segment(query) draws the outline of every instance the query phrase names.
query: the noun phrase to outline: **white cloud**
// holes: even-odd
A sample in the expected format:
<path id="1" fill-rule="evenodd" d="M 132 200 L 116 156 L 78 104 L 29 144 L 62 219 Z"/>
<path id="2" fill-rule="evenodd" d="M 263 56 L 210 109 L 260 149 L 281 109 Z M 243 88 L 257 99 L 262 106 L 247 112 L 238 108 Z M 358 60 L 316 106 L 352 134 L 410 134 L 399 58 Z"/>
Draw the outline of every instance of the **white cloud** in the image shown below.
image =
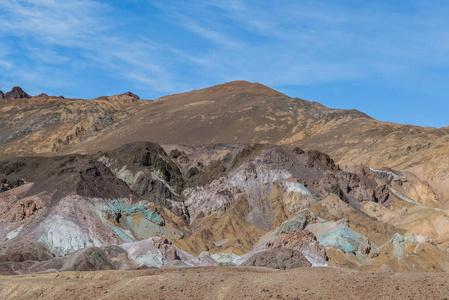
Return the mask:
<path id="1" fill-rule="evenodd" d="M 238 48 L 243 47 L 244 43 L 242 40 L 238 42 L 231 39 L 231 38 L 220 32 L 209 29 L 207 27 L 199 25 L 199 24 L 191 20 L 186 19 L 182 22 L 183 26 L 192 32 L 202 37 L 207 39 L 216 44 L 222 47 L 229 48 Z"/>
<path id="2" fill-rule="evenodd" d="M 56 1 L 48 0 L 42 1 L 30 0 L 24 1 L 2 0 L 3 12 L 0 21 L 0 29 L 4 34 L 20 36 L 24 38 L 31 38 L 39 42 L 65 46 L 87 47 L 91 37 L 101 33 L 106 27 L 102 21 L 103 17 L 100 12 L 108 8 L 98 2 L 85 0 L 65 1 Z"/>
<path id="3" fill-rule="evenodd" d="M 241 78 L 261 81 L 267 84 L 320 84 L 325 82 L 348 81 L 371 78 L 399 81 L 413 73 L 419 76 L 420 68 L 436 66 L 449 66 L 449 40 L 447 32 L 449 20 L 444 16 L 448 6 L 434 5 L 421 7 L 418 2 L 412 2 L 408 8 L 395 9 L 395 3 L 355 5 L 345 5 L 331 1 L 287 1 L 277 2 L 241 1 L 235 0 L 230 2 L 216 1 L 208 1 L 206 6 L 201 2 L 177 2 L 166 8 L 171 11 L 175 9 L 188 16 L 204 15 L 203 19 L 195 19 L 201 28 L 220 33 L 219 37 L 212 35 L 210 40 L 229 40 L 237 44 L 248 45 L 233 49 L 223 49 L 220 44 L 208 51 L 209 71 L 217 70 L 216 75 L 222 74 L 223 78 Z M 187 26 L 189 30 L 198 33 L 198 29 Z M 228 23 L 232 23 L 232 30 L 228 30 Z M 213 19 L 206 17 L 215 12 Z"/>
<path id="4" fill-rule="evenodd" d="M 10 70 L 1 77 L 1 86 L 16 80 L 36 80 L 33 84 L 42 88 L 56 84 L 63 85 L 76 84 L 78 80 L 70 77 L 72 72 L 79 74 L 83 70 L 97 69 L 108 75 L 147 91 L 153 90 L 163 93 L 177 92 L 234 79 L 257 81 L 274 87 L 282 85 L 310 85 L 334 82 L 352 81 L 375 77 L 396 81 L 411 74 L 420 72 L 420 67 L 449 67 L 449 37 L 447 31 L 449 23 L 444 17 L 444 9 L 439 13 L 435 6 L 426 10 L 418 8 L 412 12 L 384 8 L 375 4 L 346 6 L 334 1 L 241 1 L 237 0 L 225 1 L 133 1 L 133 5 L 157 12 L 154 16 L 137 16 L 144 19 L 137 29 L 126 23 L 135 17 L 136 11 L 127 11 L 128 18 L 120 18 L 120 8 L 111 6 L 113 2 L 90 0 L 3 0 L 0 14 L 0 71 Z M 169 27 L 168 33 L 155 34 L 160 28 Z M 11 41 L 14 45 L 5 44 L 5 40 Z M 158 21 L 149 18 L 156 16 Z"/>
<path id="5" fill-rule="evenodd" d="M 68 79 L 70 71 L 94 66 L 129 82 L 134 81 L 147 84 L 146 89 L 154 89 L 166 92 L 171 92 L 171 79 L 161 60 L 160 54 L 165 47 L 144 38 L 133 39 L 122 33 L 116 33 L 113 26 L 117 26 L 121 22 L 109 15 L 114 9 L 103 3 L 91 0 L 55 1 L 57 0 L 29 0 L 23 1 L 5 0 L 1 2 L 3 9 L 0 13 L 0 38 L 8 38 L 16 43 L 21 52 L 20 57 L 0 50 L 0 67 L 13 69 L 7 76 L 19 78 L 22 84 L 28 84 L 32 89 L 39 84 L 43 87 L 58 85 L 67 86 L 77 80 Z M 61 72 L 59 68 L 53 69 L 49 65 L 58 65 L 64 68 L 66 83 L 61 83 L 61 77 L 55 75 Z M 4 79 L 2 85 L 6 85 L 6 79 Z M 40 76 L 34 75 L 40 72 Z"/>

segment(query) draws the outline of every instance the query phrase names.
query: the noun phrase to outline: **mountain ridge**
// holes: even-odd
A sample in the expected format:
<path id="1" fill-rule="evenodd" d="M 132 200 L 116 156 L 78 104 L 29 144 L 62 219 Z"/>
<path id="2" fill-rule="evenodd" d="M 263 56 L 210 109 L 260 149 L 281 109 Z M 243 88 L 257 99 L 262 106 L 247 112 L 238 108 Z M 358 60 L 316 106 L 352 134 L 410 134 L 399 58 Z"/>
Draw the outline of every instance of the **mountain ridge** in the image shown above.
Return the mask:
<path id="1" fill-rule="evenodd" d="M 164 144 L 202 145 L 224 143 L 272 144 L 319 150 L 329 154 L 344 168 L 362 164 L 378 169 L 385 167 L 410 170 L 429 183 L 443 202 L 449 201 L 449 193 L 445 187 L 449 184 L 449 168 L 444 160 L 449 153 L 449 127 L 439 129 L 390 123 L 378 121 L 357 110 L 332 109 L 315 102 L 287 96 L 261 84 L 242 81 L 234 81 L 194 91 L 162 97 L 153 101 L 141 100 L 131 93 L 88 100 L 45 97 L 26 99 L 19 101 L 0 99 L 0 124 L 3 129 L 0 133 L 0 150 L 3 154 L 1 160 L 18 156 L 41 155 L 48 156 L 78 153 L 85 154 L 114 149 L 124 144 L 143 140 Z"/>

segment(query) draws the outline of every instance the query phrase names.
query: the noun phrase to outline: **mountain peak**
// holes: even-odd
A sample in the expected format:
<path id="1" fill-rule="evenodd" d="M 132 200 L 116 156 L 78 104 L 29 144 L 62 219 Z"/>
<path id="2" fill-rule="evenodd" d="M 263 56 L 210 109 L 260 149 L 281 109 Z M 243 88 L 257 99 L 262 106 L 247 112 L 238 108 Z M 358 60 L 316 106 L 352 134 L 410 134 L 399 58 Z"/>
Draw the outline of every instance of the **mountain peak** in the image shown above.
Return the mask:
<path id="1" fill-rule="evenodd" d="M 273 89 L 259 83 L 255 82 L 254 83 L 242 80 L 236 80 L 238 81 L 233 81 L 217 85 L 207 88 L 200 90 L 201 91 L 220 92 L 224 92 L 223 93 L 236 91 L 240 93 L 260 94 L 271 95 L 280 95 L 285 96 L 285 95 Z"/>
<path id="2" fill-rule="evenodd" d="M 18 86 L 16 86 L 12 88 L 12 90 L 4 95 L 4 99 L 16 99 L 27 98 L 31 98 L 31 96 L 22 90 L 23 89 Z"/>
<path id="3" fill-rule="evenodd" d="M 129 96 L 137 100 L 141 99 L 139 97 L 139 96 L 129 91 L 123 94 L 124 95 Z"/>
<path id="4" fill-rule="evenodd" d="M 35 98 L 48 98 L 49 97 L 48 94 L 44 93 L 42 93 L 40 94 L 32 97 Z"/>
<path id="5" fill-rule="evenodd" d="M 5 95 L 4 94 L 0 89 L 0 99 L 3 99 Z"/>

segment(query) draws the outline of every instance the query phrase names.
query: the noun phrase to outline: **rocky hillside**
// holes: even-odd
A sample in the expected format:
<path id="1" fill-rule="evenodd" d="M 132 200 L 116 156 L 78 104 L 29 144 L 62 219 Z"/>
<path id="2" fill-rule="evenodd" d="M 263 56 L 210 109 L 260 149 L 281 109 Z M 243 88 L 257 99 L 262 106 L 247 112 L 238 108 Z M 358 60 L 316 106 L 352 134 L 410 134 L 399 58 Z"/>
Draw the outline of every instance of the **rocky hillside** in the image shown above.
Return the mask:
<path id="1" fill-rule="evenodd" d="M 201 145 L 223 143 L 249 143 L 286 145 L 292 149 L 297 146 L 304 149 L 315 149 L 329 154 L 341 167 L 351 171 L 353 167 L 359 164 L 378 169 L 385 167 L 410 171 L 429 184 L 443 208 L 449 199 L 449 166 L 446 161 L 449 154 L 449 127 L 440 129 L 380 122 L 356 110 L 330 109 L 318 103 L 289 97 L 260 84 L 236 81 L 196 91 L 163 97 L 154 101 L 141 101 L 132 93 L 89 100 L 64 99 L 45 96 L 29 99 L 0 99 L 0 150 L 3 154 L 2 159 L 20 156 L 39 155 L 50 156 L 73 153 L 87 154 L 114 149 L 126 143 L 141 141 L 149 141 L 165 144 Z"/>
<path id="2" fill-rule="evenodd" d="M 449 239 L 449 188 L 449 128 L 428 128 L 379 122 L 356 110 L 330 109 L 318 103 L 292 98 L 259 84 L 239 81 L 146 102 L 130 92 L 124 94 L 87 100 L 41 95 L 32 97 L 17 87 L 7 94 L 0 93 L 0 259 L 0 273 L 9 274 L 79 270 L 108 270 L 163 267 L 230 265 L 257 266 L 281 269 L 316 266 L 332 266 L 363 270 L 390 271 L 447 271 Z"/>
<path id="3" fill-rule="evenodd" d="M 63 147 L 68 148 L 86 139 L 92 139 L 102 130 L 133 115 L 127 109 L 138 105 L 143 102 L 135 95 L 130 93 L 109 97 L 102 97 L 90 100 L 72 99 L 66 99 L 62 97 L 48 96 L 44 94 L 32 97 L 23 92 L 20 88 L 17 87 L 5 95 L 4 99 L 0 99 L 0 150 L 2 158 L 41 154 L 50 155 L 60 152 Z"/>
<path id="4" fill-rule="evenodd" d="M 100 270 L 154 267 L 231 265 L 261 266 L 281 269 L 328 265 L 363 270 L 429 271 L 446 271 L 449 231 L 445 229 L 449 216 L 440 208 L 430 188 L 412 173 L 387 169 L 381 170 L 360 166 L 352 172 L 343 171 L 328 155 L 318 151 L 258 144 L 225 144 L 201 146 L 169 145 L 162 147 L 155 143 L 139 142 L 124 145 L 114 150 L 91 154 L 50 157 L 17 158 L 1 162 L 0 171 L 4 192 L 0 194 L 0 262 L 0 272 L 11 274 L 73 270 Z M 417 196 L 416 186 L 428 191 Z"/>

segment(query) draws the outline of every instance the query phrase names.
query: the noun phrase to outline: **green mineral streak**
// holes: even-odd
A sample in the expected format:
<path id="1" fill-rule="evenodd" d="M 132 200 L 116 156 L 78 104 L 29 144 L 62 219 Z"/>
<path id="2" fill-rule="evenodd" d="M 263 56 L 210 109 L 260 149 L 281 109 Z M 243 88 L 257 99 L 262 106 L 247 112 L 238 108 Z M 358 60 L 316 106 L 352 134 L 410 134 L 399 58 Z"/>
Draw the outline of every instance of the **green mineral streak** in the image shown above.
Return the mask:
<path id="1" fill-rule="evenodd" d="M 211 257 L 220 264 L 225 265 L 235 265 L 232 261 L 237 258 L 239 257 L 231 252 L 229 253 L 225 253 L 217 252 L 219 253 L 212 254 Z"/>
<path id="2" fill-rule="evenodd" d="M 400 244 L 404 242 L 405 242 L 405 237 L 398 233 L 395 233 L 392 237 L 392 243 L 395 243 Z"/>
<path id="3" fill-rule="evenodd" d="M 110 227 L 120 238 L 126 242 L 133 242 L 135 237 L 138 239 L 143 238 L 149 238 L 148 233 L 153 234 L 150 236 L 156 235 L 165 236 L 165 231 L 160 226 L 165 226 L 165 221 L 160 215 L 153 211 L 148 210 L 145 206 L 140 204 L 136 205 L 122 202 L 116 199 L 115 199 L 106 203 L 107 209 L 102 212 L 117 219 L 120 219 L 120 224 L 129 229 L 133 236 L 130 236 L 110 222 L 107 223 Z M 138 218 L 137 219 L 135 214 L 140 214 L 146 219 Z M 126 220 L 125 223 L 122 224 L 122 220 Z M 126 216 L 126 219 L 122 218 Z"/>
<path id="4" fill-rule="evenodd" d="M 139 213 L 143 215 L 147 219 L 152 222 L 161 226 L 165 226 L 165 221 L 160 215 L 153 211 L 150 211 L 142 205 L 131 205 L 121 202 L 115 198 L 114 200 L 107 202 L 108 210 L 105 212 L 117 217 L 118 214 L 125 214 L 129 216 L 134 213 Z"/>
<path id="5" fill-rule="evenodd" d="M 221 240 L 217 242 L 213 243 L 218 247 L 219 247 L 226 244 L 227 243 L 232 239 L 224 239 L 222 240 Z"/>
<path id="6" fill-rule="evenodd" d="M 282 223 L 277 233 L 277 235 L 279 235 L 284 232 L 286 231 L 293 230 L 303 230 L 307 224 L 307 221 L 305 216 L 300 215 L 293 217 L 293 218 Z"/>
<path id="7" fill-rule="evenodd" d="M 165 233 L 164 227 L 159 226 L 156 224 L 152 222 L 147 219 L 136 219 L 130 216 L 126 216 L 127 222 L 130 225 L 131 229 L 130 229 L 135 237 L 139 239 L 145 239 L 154 236 L 166 236 L 166 231 Z"/>
<path id="8" fill-rule="evenodd" d="M 402 257 L 403 255 L 403 250 L 402 245 L 405 241 L 405 239 L 401 234 L 397 233 L 395 233 L 392 237 L 391 242 L 393 245 L 393 253 L 395 257 Z"/>
<path id="9" fill-rule="evenodd" d="M 141 205 L 136 205 L 132 206 L 128 206 L 124 208 L 124 211 L 126 215 L 130 215 L 134 213 L 139 213 L 143 215 L 148 220 L 161 226 L 165 225 L 164 219 L 158 214 L 152 211 L 150 211 L 143 206 Z"/>
<path id="10" fill-rule="evenodd" d="M 131 243 L 135 241 L 120 229 L 116 227 L 112 224 L 109 224 L 110 228 L 124 241 L 127 243 Z"/>
<path id="11" fill-rule="evenodd" d="M 114 215 L 116 215 L 120 213 L 124 208 L 124 203 L 119 201 L 116 199 L 113 200 L 108 202 L 107 203 L 108 208 L 109 206 L 109 210 L 108 212 Z"/>
<path id="12" fill-rule="evenodd" d="M 354 253 L 356 252 L 361 241 L 363 240 L 364 236 L 352 230 L 346 226 L 341 227 L 334 231 L 320 235 L 317 239 L 324 246 L 331 246 L 338 247 L 346 253 Z"/>
<path id="13" fill-rule="evenodd" d="M 66 236 L 64 239 L 60 241 L 60 246 L 56 246 L 53 240 L 49 240 L 46 236 L 42 235 L 36 242 L 45 243 L 53 253 L 56 252 L 60 255 L 64 255 L 75 251 L 86 247 L 93 246 L 93 244 L 88 241 L 84 241 L 78 238 L 79 237 Z"/>

